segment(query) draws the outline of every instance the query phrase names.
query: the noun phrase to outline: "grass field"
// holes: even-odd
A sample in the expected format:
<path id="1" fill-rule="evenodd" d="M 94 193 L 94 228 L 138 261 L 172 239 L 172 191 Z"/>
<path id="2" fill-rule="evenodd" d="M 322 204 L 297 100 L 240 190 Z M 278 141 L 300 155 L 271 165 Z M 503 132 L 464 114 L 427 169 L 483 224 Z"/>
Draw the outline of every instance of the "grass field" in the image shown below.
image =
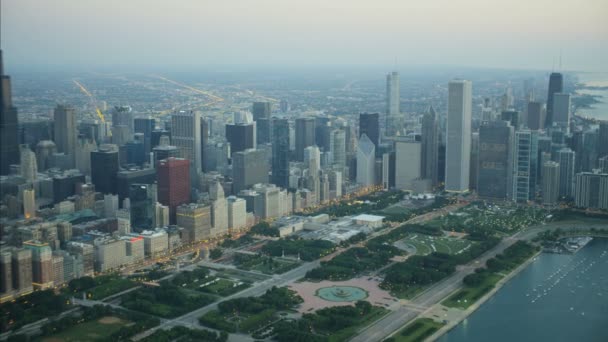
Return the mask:
<path id="1" fill-rule="evenodd" d="M 472 287 L 466 286 L 458 291 L 447 299 L 442 302 L 442 305 L 449 307 L 465 309 L 478 300 L 484 295 L 493 289 L 495 285 L 502 277 L 501 275 L 497 274 L 491 274 L 478 286 Z"/>
<path id="2" fill-rule="evenodd" d="M 384 316 L 390 312 L 384 308 L 378 307 L 373 307 L 371 312 L 364 317 L 357 325 L 346 328 L 332 333 L 327 336 L 328 342 L 337 342 L 346 341 L 355 335 L 362 328 L 368 325 Z"/>
<path id="3" fill-rule="evenodd" d="M 298 266 L 300 263 L 296 261 L 277 257 L 272 257 L 253 255 L 240 254 L 235 256 L 234 263 L 239 269 L 250 271 L 255 271 L 266 274 L 282 274 Z"/>
<path id="4" fill-rule="evenodd" d="M 86 290 L 87 296 L 89 299 L 96 300 L 101 300 L 107 297 L 120 292 L 124 291 L 137 285 L 138 284 L 129 279 L 114 275 L 108 276 L 101 276 L 94 279 L 98 282 L 98 285 L 90 289 Z"/>
<path id="5" fill-rule="evenodd" d="M 83 323 L 74 326 L 62 332 L 42 339 L 43 342 L 64 342 L 97 341 L 107 341 L 112 334 L 124 326 L 132 322 L 112 316 L 107 316 L 96 320 Z"/>
<path id="6" fill-rule="evenodd" d="M 458 254 L 470 247 L 474 242 L 464 239 L 453 237 L 439 237 L 420 234 L 413 234 L 406 237 L 406 238 L 399 241 L 398 244 L 408 244 L 415 247 L 417 255 L 426 255 L 435 252 L 450 254 Z"/>
<path id="7" fill-rule="evenodd" d="M 250 287 L 250 284 L 242 282 L 239 286 L 237 282 L 228 279 L 220 278 L 215 278 L 214 280 L 210 280 L 207 282 L 214 281 L 213 283 L 203 287 L 204 283 L 200 284 L 193 284 L 194 287 L 190 287 L 192 288 L 204 292 L 225 297 Z"/>
<path id="8" fill-rule="evenodd" d="M 388 339 L 384 342 L 392 341 L 397 342 L 416 342 L 423 341 L 434 333 L 441 328 L 444 324 L 433 320 L 429 318 L 419 318 L 399 332 Z"/>

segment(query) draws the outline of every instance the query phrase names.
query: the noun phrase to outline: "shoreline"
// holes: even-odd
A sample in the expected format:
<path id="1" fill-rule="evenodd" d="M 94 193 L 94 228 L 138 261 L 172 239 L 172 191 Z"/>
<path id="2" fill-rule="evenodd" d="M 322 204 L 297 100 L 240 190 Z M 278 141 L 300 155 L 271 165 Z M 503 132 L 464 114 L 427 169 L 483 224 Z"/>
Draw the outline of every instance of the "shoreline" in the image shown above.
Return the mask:
<path id="1" fill-rule="evenodd" d="M 492 297 L 509 281 L 530 265 L 539 255 L 543 253 L 542 250 L 533 255 L 497 282 L 493 289 L 488 292 L 468 308 L 463 311 L 458 319 L 450 322 L 438 330 L 432 335 L 428 337 L 425 341 L 430 342 L 434 342 L 447 333 L 459 325 L 463 321 L 466 319 L 484 304 L 488 300 Z M 461 289 L 457 289 L 446 297 L 447 298 Z M 438 306 L 442 306 L 440 302 Z"/>

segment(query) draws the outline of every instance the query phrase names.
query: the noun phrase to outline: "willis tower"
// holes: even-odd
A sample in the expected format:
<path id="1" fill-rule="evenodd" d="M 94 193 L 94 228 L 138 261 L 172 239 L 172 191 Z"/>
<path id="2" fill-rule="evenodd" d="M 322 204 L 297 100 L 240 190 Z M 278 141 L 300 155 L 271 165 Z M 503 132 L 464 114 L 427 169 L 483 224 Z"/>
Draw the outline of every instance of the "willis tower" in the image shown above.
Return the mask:
<path id="1" fill-rule="evenodd" d="M 2 55 L 2 51 L 0 49 L 0 175 L 7 175 L 10 171 L 10 164 L 19 164 L 18 118 L 17 120 L 17 108 L 12 105 L 11 86 L 10 76 L 4 74 Z"/>

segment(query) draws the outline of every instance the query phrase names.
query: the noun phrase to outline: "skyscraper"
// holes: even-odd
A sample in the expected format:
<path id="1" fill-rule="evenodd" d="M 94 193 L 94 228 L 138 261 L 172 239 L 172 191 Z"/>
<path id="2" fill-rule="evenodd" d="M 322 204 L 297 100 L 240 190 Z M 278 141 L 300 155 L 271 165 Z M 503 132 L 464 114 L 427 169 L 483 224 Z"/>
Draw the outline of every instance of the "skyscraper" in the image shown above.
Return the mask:
<path id="1" fill-rule="evenodd" d="M 543 164 L 542 171 L 542 200 L 543 204 L 548 205 L 552 205 L 557 203 L 559 196 L 560 172 L 560 167 L 559 163 L 552 161 L 548 161 Z"/>
<path id="2" fill-rule="evenodd" d="M 272 183 L 280 187 L 285 188 L 289 188 L 289 124 L 287 119 L 281 119 L 275 118 L 272 122 L 272 128 L 273 132 L 272 137 Z"/>
<path id="3" fill-rule="evenodd" d="M 576 175 L 576 180 L 575 206 L 583 208 L 608 209 L 608 174 L 602 173 L 583 172 Z"/>
<path id="4" fill-rule="evenodd" d="M 553 122 L 561 127 L 565 129 L 566 133 L 569 129 L 571 117 L 571 113 L 570 111 L 571 105 L 570 94 L 562 93 L 555 93 L 553 99 Z"/>
<path id="5" fill-rule="evenodd" d="M 514 201 L 519 202 L 526 202 L 535 198 L 536 187 L 538 151 L 538 136 L 537 132 L 528 130 L 523 130 L 515 132 L 514 154 L 513 165 L 513 187 L 512 196 Z"/>
<path id="6" fill-rule="evenodd" d="M 112 110 L 112 127 L 126 127 L 126 135 L 131 136 L 134 132 L 134 122 L 132 110 L 131 106 L 115 106 Z"/>
<path id="7" fill-rule="evenodd" d="M 269 167 L 264 150 L 250 149 L 233 154 L 232 160 L 233 164 L 233 193 L 237 193 L 242 190 L 246 189 L 255 184 L 260 183 L 268 183 L 268 172 Z"/>
<path id="8" fill-rule="evenodd" d="M 256 123 L 256 139 L 258 144 L 265 144 L 271 141 L 271 102 L 254 102 L 252 108 L 253 119 Z"/>
<path id="9" fill-rule="evenodd" d="M 176 219 L 177 225 L 184 228 L 186 232 L 182 239 L 182 243 L 186 244 L 195 242 L 210 237 L 211 233 L 211 208 L 209 204 L 195 203 L 180 205 L 177 209 Z"/>
<path id="10" fill-rule="evenodd" d="M 597 144 L 598 156 L 600 158 L 608 155 L 608 121 L 601 121 L 599 125 L 598 138 Z"/>
<path id="11" fill-rule="evenodd" d="M 429 111 L 425 113 L 422 119 L 422 137 L 421 172 L 421 177 L 425 179 L 430 179 L 433 186 L 438 183 L 438 143 L 439 135 L 437 117 L 433 106 L 430 106 Z"/>
<path id="12" fill-rule="evenodd" d="M 465 192 L 469 190 L 470 161 L 471 145 L 471 127 L 472 93 L 472 82 L 464 80 L 454 80 L 449 82 L 448 89 L 447 139 L 446 152 L 445 190 L 452 192 Z"/>
<path id="13" fill-rule="evenodd" d="M 514 131 L 512 126 L 505 121 L 486 122 L 480 127 L 479 134 L 479 154 L 477 191 L 480 197 L 499 199 L 506 199 L 510 197 L 512 186 L 512 146 Z"/>
<path id="14" fill-rule="evenodd" d="M 170 211 L 170 222 L 175 223 L 175 211 L 177 206 L 190 202 L 190 161 L 185 159 L 171 158 L 163 160 L 159 161 L 157 167 L 157 181 L 158 201 L 162 204 L 168 206 Z"/>
<path id="15" fill-rule="evenodd" d="M 36 215 L 36 213 L 35 190 L 33 189 L 24 189 L 23 192 L 23 197 L 24 217 L 27 219 L 34 218 Z"/>
<path id="16" fill-rule="evenodd" d="M 359 139 L 364 133 L 369 138 L 376 148 L 378 147 L 380 134 L 379 123 L 379 113 L 361 113 L 359 116 Z"/>
<path id="17" fill-rule="evenodd" d="M 402 190 L 414 190 L 414 181 L 421 177 L 421 151 L 422 147 L 420 142 L 412 141 L 397 141 L 395 144 L 395 153 L 396 157 L 395 164 L 395 187 Z"/>
<path id="18" fill-rule="evenodd" d="M 187 159 L 191 162 L 190 167 L 193 175 L 202 171 L 201 132 L 201 120 L 200 113 L 195 111 L 182 111 L 172 114 L 171 121 L 171 143 L 179 149 L 181 158 Z"/>
<path id="19" fill-rule="evenodd" d="M 546 126 L 548 127 L 552 126 L 555 120 L 554 115 L 554 94 L 563 92 L 563 77 L 561 73 L 554 72 L 550 74 L 547 101 L 547 105 Z"/>
<path id="20" fill-rule="evenodd" d="M 297 118 L 295 122 L 295 144 L 296 160 L 303 161 L 304 155 L 304 149 L 315 144 L 315 118 Z"/>
<path id="21" fill-rule="evenodd" d="M 237 124 L 226 124 L 226 140 L 230 143 L 231 153 L 239 152 L 247 149 L 256 148 L 255 127 L 255 123 L 246 124 L 242 123 Z"/>
<path id="22" fill-rule="evenodd" d="M 37 164 L 36 157 L 35 153 L 30 150 L 29 145 L 20 145 L 20 166 L 21 176 L 28 182 L 33 182 L 37 177 Z"/>
<path id="23" fill-rule="evenodd" d="M 557 161 L 560 166 L 560 170 L 559 195 L 566 197 L 574 196 L 575 167 L 575 152 L 568 148 L 561 148 L 557 153 Z"/>
<path id="24" fill-rule="evenodd" d="M 346 134 L 344 130 L 340 129 L 333 129 L 330 134 L 330 150 L 332 157 L 332 164 L 337 167 L 342 171 L 346 164 Z"/>
<path id="25" fill-rule="evenodd" d="M 44 243 L 31 240 L 33 241 L 27 241 L 23 243 L 23 248 L 32 251 L 32 280 L 36 287 L 42 289 L 47 288 L 53 285 L 52 268 L 52 251 L 48 243 Z"/>
<path id="26" fill-rule="evenodd" d="M 119 153 L 117 145 L 107 144 L 102 144 L 97 151 L 91 152 L 91 181 L 95 186 L 95 190 L 103 194 L 117 194 L 117 174 L 119 170 Z"/>
<path id="27" fill-rule="evenodd" d="M 386 75 L 386 135 L 390 136 L 394 135 L 398 127 L 398 123 L 400 112 L 400 83 L 399 76 L 398 72 L 394 71 Z M 377 147 L 377 141 L 374 141 L 372 137 L 368 136 L 375 144 Z"/>
<path id="28" fill-rule="evenodd" d="M 356 162 L 357 167 L 357 172 L 356 179 L 358 183 L 364 186 L 370 186 L 375 184 L 375 146 L 365 133 L 359 139 Z"/>
<path id="29" fill-rule="evenodd" d="M 76 123 L 75 110 L 73 107 L 62 105 L 58 105 L 54 111 L 54 136 L 57 152 L 68 154 L 73 162 L 75 158 L 76 134 Z"/>
<path id="30" fill-rule="evenodd" d="M 19 150 L 18 123 L 17 108 L 12 105 L 11 81 L 10 76 L 4 74 L 2 52 L 0 49 L 0 175 L 5 175 L 10 173 L 10 164 L 19 164 Z"/>
<path id="31" fill-rule="evenodd" d="M 541 102 L 532 101 L 528 102 L 527 109 L 527 125 L 529 129 L 534 130 L 544 129 L 543 106 Z"/>
<path id="32" fill-rule="evenodd" d="M 145 118 L 134 118 L 134 133 L 144 133 L 144 148 L 146 155 L 150 153 L 152 146 L 151 147 L 152 132 L 154 131 L 156 123 L 154 118 L 149 117 Z"/>

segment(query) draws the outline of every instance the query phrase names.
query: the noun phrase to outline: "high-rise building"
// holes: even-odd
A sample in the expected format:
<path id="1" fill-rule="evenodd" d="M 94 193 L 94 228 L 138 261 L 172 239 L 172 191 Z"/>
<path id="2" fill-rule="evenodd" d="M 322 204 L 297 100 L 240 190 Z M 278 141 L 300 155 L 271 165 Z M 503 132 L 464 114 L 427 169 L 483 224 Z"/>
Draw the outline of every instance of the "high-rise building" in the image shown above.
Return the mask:
<path id="1" fill-rule="evenodd" d="M 36 288 L 43 289 L 53 286 L 52 265 L 52 251 L 48 243 L 44 243 L 37 241 L 30 240 L 23 243 L 23 248 L 30 250 L 32 253 L 32 281 Z"/>
<path id="2" fill-rule="evenodd" d="M 269 166 L 264 150 L 249 149 L 244 151 L 238 152 L 233 154 L 232 162 L 233 182 L 233 193 L 237 193 L 242 190 L 248 188 L 257 183 L 268 183 L 268 176 Z"/>
<path id="3" fill-rule="evenodd" d="M 379 146 L 380 129 L 379 126 L 379 113 L 361 113 L 359 116 L 359 139 L 364 133 L 370 139 L 376 148 Z"/>
<path id="4" fill-rule="evenodd" d="M 599 125 L 598 138 L 597 143 L 598 157 L 603 157 L 608 155 L 608 121 L 601 121 Z"/>
<path id="5" fill-rule="evenodd" d="M 601 173 L 583 172 L 576 175 L 575 198 L 575 206 L 583 208 L 604 209 L 608 209 L 608 173 Z"/>
<path id="6" fill-rule="evenodd" d="M 513 201 L 520 202 L 526 202 L 535 198 L 538 155 L 538 136 L 537 132 L 528 130 L 524 130 L 515 132 L 513 168 L 513 189 L 512 193 Z"/>
<path id="7" fill-rule="evenodd" d="M 91 152 L 91 180 L 95 187 L 96 191 L 105 194 L 117 194 L 117 174 L 119 170 L 119 153 L 117 145 L 103 144 L 99 146 L 97 151 Z"/>
<path id="8" fill-rule="evenodd" d="M 211 223 L 212 227 L 211 234 L 214 236 L 220 236 L 224 235 L 228 233 L 228 212 L 227 203 L 222 185 L 218 181 L 211 183 L 209 191 L 211 201 Z"/>
<path id="9" fill-rule="evenodd" d="M 226 139 L 230 144 L 232 154 L 238 152 L 248 149 L 256 148 L 255 123 L 246 124 L 242 123 L 237 124 L 226 124 Z"/>
<path id="10" fill-rule="evenodd" d="M 195 203 L 185 204 L 177 207 L 176 221 L 178 226 L 184 228 L 186 233 L 182 238 L 182 242 L 185 244 L 196 242 L 211 237 L 211 207 L 209 204 Z"/>
<path id="11" fill-rule="evenodd" d="M 309 171 L 309 176 L 317 177 L 320 170 L 320 149 L 316 146 L 310 146 L 304 149 L 304 163 L 307 167 Z"/>
<path id="12" fill-rule="evenodd" d="M 289 124 L 287 119 L 281 119 L 275 118 L 272 122 L 272 128 L 273 132 L 272 137 L 272 183 L 280 187 L 287 188 L 289 187 Z"/>
<path id="13" fill-rule="evenodd" d="M 157 168 L 157 179 L 158 201 L 162 204 L 168 206 L 170 211 L 170 222 L 175 223 L 175 214 L 177 206 L 190 202 L 190 175 L 189 171 L 190 167 L 190 161 L 186 159 L 170 158 L 168 159 L 159 161 Z"/>
<path id="14" fill-rule="evenodd" d="M 297 118 L 295 122 L 295 144 L 296 160 L 303 161 L 304 155 L 304 149 L 315 144 L 315 119 L 306 117 L 304 118 Z"/>
<path id="15" fill-rule="evenodd" d="M 51 158 L 56 152 L 56 146 L 54 142 L 50 140 L 41 140 L 36 146 L 36 150 L 37 166 L 40 171 L 45 171 L 51 167 Z M 90 160 L 89 162 L 89 169 L 90 167 Z"/>
<path id="16" fill-rule="evenodd" d="M 156 123 L 155 119 L 150 117 L 145 118 L 134 118 L 134 133 L 140 133 L 144 134 L 144 149 L 146 154 L 149 154 L 151 152 L 152 144 L 151 146 L 152 132 L 154 131 Z"/>
<path id="17" fill-rule="evenodd" d="M 422 132 L 421 140 L 422 144 L 421 165 L 421 178 L 430 179 L 433 186 L 438 183 L 438 155 L 439 133 L 437 116 L 433 106 L 430 106 L 429 111 L 425 113 L 422 119 Z"/>
<path id="18" fill-rule="evenodd" d="M 32 291 L 33 275 L 33 265 L 32 250 L 23 248 L 18 249 L 16 248 L 12 250 L 12 262 L 11 266 L 12 272 L 13 289 L 18 293 L 27 293 Z"/>
<path id="19" fill-rule="evenodd" d="M 519 111 L 511 110 L 506 110 L 501 112 L 501 120 L 509 122 L 510 124 L 514 129 L 514 130 L 518 130 L 520 127 L 522 123 L 522 117 L 520 112 Z"/>
<path id="20" fill-rule="evenodd" d="M 396 157 L 395 164 L 395 188 L 403 190 L 414 190 L 414 181 L 415 181 L 421 178 L 421 163 L 422 145 L 420 142 L 412 141 L 395 141 L 395 153 Z"/>
<path id="21" fill-rule="evenodd" d="M 356 163 L 357 172 L 356 177 L 357 183 L 358 183 L 364 186 L 371 186 L 375 184 L 375 146 L 366 134 L 362 134 L 359 140 L 357 152 Z"/>
<path id="22" fill-rule="evenodd" d="M 129 106 L 115 106 L 112 110 L 112 127 L 124 127 L 126 135 L 129 137 L 134 133 L 134 122 L 132 108 Z"/>
<path id="23" fill-rule="evenodd" d="M 170 223 L 170 213 L 169 208 L 168 206 L 164 206 L 158 202 L 154 204 L 154 228 L 159 228 L 168 226 Z"/>
<path id="24" fill-rule="evenodd" d="M 608 173 L 608 156 L 604 156 L 604 157 L 599 158 L 599 169 L 601 173 Z"/>
<path id="25" fill-rule="evenodd" d="M 479 129 L 479 147 L 478 162 L 477 191 L 480 197 L 499 199 L 505 199 L 510 198 L 512 187 L 512 147 L 514 131 L 512 126 L 506 121 L 485 122 Z"/>
<path id="26" fill-rule="evenodd" d="M 54 111 L 54 138 L 56 146 L 58 152 L 68 154 L 71 160 L 75 160 L 76 134 L 76 115 L 75 110 L 73 107 L 62 105 L 58 105 Z"/>
<path id="27" fill-rule="evenodd" d="M 568 148 L 561 148 L 557 153 L 556 159 L 560 166 L 560 173 L 559 194 L 560 196 L 569 197 L 574 196 L 575 167 L 575 152 Z"/>
<path id="28" fill-rule="evenodd" d="M 553 99 L 553 122 L 563 128 L 567 132 L 569 128 L 571 119 L 571 105 L 570 94 L 564 93 L 555 93 Z"/>
<path id="29" fill-rule="evenodd" d="M 390 136 L 394 135 L 396 130 L 398 126 L 396 125 L 398 122 L 400 114 L 400 81 L 398 72 L 394 71 L 386 75 L 386 135 Z M 372 137 L 368 135 L 368 136 L 377 147 L 377 142 Z"/>
<path id="30" fill-rule="evenodd" d="M 252 108 L 253 119 L 256 123 L 255 127 L 256 131 L 256 140 L 258 144 L 265 144 L 271 141 L 271 102 L 254 102 Z"/>
<path id="31" fill-rule="evenodd" d="M 23 199 L 24 215 L 25 219 L 30 219 L 36 217 L 36 211 L 35 190 L 33 189 L 24 189 L 23 192 Z"/>
<path id="32" fill-rule="evenodd" d="M 4 74 L 2 52 L 0 49 L 0 175 L 6 175 L 10 173 L 10 165 L 15 164 L 19 164 L 19 152 L 18 121 L 17 108 L 13 106 L 12 100 L 11 83 L 10 76 Z"/>
<path id="33" fill-rule="evenodd" d="M 246 227 L 247 223 L 246 203 L 244 199 L 235 196 L 231 196 L 227 198 L 228 210 L 228 229 L 238 230 Z"/>
<path id="34" fill-rule="evenodd" d="M 21 176 L 28 182 L 32 182 L 36 180 L 38 171 L 36 157 L 35 153 L 31 151 L 29 145 L 20 145 L 20 166 Z"/>
<path id="35" fill-rule="evenodd" d="M 330 134 L 330 150 L 332 158 L 332 165 L 336 166 L 338 169 L 343 170 L 346 165 L 346 134 L 344 130 L 340 129 L 333 129 Z"/>
<path id="36" fill-rule="evenodd" d="M 472 82 L 464 80 L 454 80 L 449 82 L 448 89 L 447 139 L 446 144 L 445 190 L 452 192 L 465 192 L 469 190 L 470 163 L 471 145 L 471 121 L 472 99 Z"/>
<path id="37" fill-rule="evenodd" d="M 547 103 L 546 126 L 550 128 L 555 120 L 554 113 L 554 94 L 563 92 L 563 77 L 561 73 L 554 72 L 550 74 L 548 90 Z"/>
<path id="38" fill-rule="evenodd" d="M 542 171 L 542 203 L 546 205 L 551 205 L 556 204 L 559 198 L 560 172 L 560 167 L 559 163 L 552 161 L 548 161 L 543 164 Z"/>
<path id="39" fill-rule="evenodd" d="M 13 298 L 9 297 L 13 290 L 13 284 L 12 273 L 13 275 L 12 267 L 11 252 L 10 248 L 3 248 L 0 252 L 0 302 L 4 302 L 4 298 Z M 8 294 L 9 296 L 4 296 Z"/>
<path id="40" fill-rule="evenodd" d="M 527 103 L 527 127 L 532 130 L 538 130 L 544 128 L 544 108 L 541 102 L 532 101 Z"/>
<path id="41" fill-rule="evenodd" d="M 96 141 L 94 139 L 90 139 L 82 136 L 77 139 L 75 151 L 75 168 L 79 170 L 86 175 L 91 175 L 91 153 L 98 149 Z"/>
<path id="42" fill-rule="evenodd" d="M 146 184 L 137 183 L 129 185 L 130 213 L 130 222 L 133 227 L 137 229 L 147 229 L 154 228 L 155 216 L 155 208 L 154 206 L 157 202 L 157 186 L 154 184 Z"/>
<path id="43" fill-rule="evenodd" d="M 172 114 L 171 127 L 171 138 L 172 144 L 179 148 L 180 153 L 180 157 L 189 160 L 191 171 L 193 175 L 202 171 L 201 133 L 201 117 L 199 112 L 193 111 L 182 111 Z"/>

